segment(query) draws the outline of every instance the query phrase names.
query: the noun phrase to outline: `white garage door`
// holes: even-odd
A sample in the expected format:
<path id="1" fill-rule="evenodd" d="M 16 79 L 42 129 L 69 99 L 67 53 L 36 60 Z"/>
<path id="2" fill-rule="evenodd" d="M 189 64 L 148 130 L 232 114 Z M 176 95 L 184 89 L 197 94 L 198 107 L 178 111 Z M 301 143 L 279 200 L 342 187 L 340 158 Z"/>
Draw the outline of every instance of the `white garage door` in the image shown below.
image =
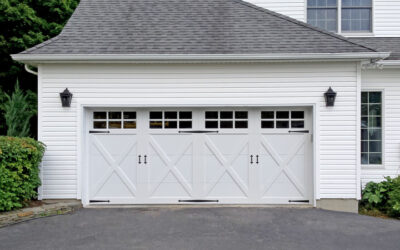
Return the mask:
<path id="1" fill-rule="evenodd" d="M 290 108 L 226 109 L 216 108 L 198 109 L 189 108 L 185 109 L 154 109 L 150 110 L 142 109 L 98 110 L 90 111 L 88 150 L 88 175 L 89 199 L 91 203 L 128 204 L 176 204 L 199 202 L 229 204 L 273 204 L 308 203 L 312 201 L 312 123 L 311 112 L 306 108 Z"/>

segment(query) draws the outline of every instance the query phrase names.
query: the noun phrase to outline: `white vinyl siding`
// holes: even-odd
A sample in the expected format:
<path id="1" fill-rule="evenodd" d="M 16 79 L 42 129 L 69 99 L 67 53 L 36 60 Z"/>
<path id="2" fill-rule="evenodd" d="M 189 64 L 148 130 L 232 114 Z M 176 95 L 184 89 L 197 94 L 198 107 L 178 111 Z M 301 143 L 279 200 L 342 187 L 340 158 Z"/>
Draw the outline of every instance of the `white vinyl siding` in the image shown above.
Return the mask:
<path id="1" fill-rule="evenodd" d="M 400 71 L 397 69 L 386 69 L 382 70 L 366 70 L 362 72 L 362 89 L 368 91 L 373 90 L 378 91 L 382 91 L 383 105 L 383 152 L 383 165 L 374 167 L 363 166 L 362 173 L 362 184 L 365 185 L 368 181 L 373 181 L 377 182 L 382 181 L 385 176 L 395 176 L 400 174 L 400 97 Z"/>
<path id="2" fill-rule="evenodd" d="M 306 8 L 306 0 L 245 0 L 248 2 L 259 6 L 270 10 L 296 19 L 302 21 L 306 21 L 306 16 L 305 12 Z"/>
<path id="3" fill-rule="evenodd" d="M 43 162 L 43 198 L 76 198 L 78 190 L 77 172 L 79 131 L 77 102 L 83 103 L 90 102 L 107 105 L 114 102 L 136 105 L 204 106 L 221 105 L 230 106 L 262 105 L 264 106 L 317 104 L 317 121 L 319 132 L 319 141 L 314 142 L 320 147 L 316 157 L 319 158 L 319 168 L 317 197 L 320 192 L 320 198 L 356 198 L 358 185 L 356 164 L 358 156 L 356 135 L 359 127 L 357 120 L 357 63 L 305 63 L 237 64 L 135 65 L 117 64 L 65 65 L 61 64 L 41 65 L 40 70 L 39 115 L 41 119 L 41 126 L 39 130 L 39 139 L 46 143 L 47 149 Z M 61 108 L 59 94 L 67 87 L 73 93 L 72 108 Z M 326 108 L 323 94 L 330 86 L 339 94 L 334 107 Z"/>
<path id="4" fill-rule="evenodd" d="M 399 37 L 400 35 L 400 14 L 400 0 L 373 0 L 372 13 L 372 35 L 378 37 Z M 304 22 L 307 22 L 307 0 L 286 0 L 282 1 L 278 0 L 246 0 L 249 2 L 254 4 L 288 16 Z M 357 33 L 344 33 L 341 35 L 357 36 Z"/>
<path id="5" fill-rule="evenodd" d="M 373 16 L 374 20 L 374 35 L 378 37 L 400 37 L 400 0 L 374 0 L 374 12 Z"/>

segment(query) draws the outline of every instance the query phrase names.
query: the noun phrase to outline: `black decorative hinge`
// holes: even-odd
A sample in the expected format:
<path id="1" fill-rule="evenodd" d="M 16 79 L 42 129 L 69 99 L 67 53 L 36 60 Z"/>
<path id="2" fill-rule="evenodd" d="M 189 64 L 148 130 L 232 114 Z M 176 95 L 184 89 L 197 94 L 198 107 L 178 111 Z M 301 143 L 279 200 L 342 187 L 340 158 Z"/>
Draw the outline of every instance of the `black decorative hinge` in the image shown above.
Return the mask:
<path id="1" fill-rule="evenodd" d="M 109 200 L 91 200 L 88 202 L 93 203 L 108 203 L 111 201 Z"/>
<path id="2" fill-rule="evenodd" d="M 219 133 L 219 131 L 203 130 L 195 130 L 189 131 L 191 130 L 185 131 L 187 130 L 182 130 L 184 131 L 179 131 L 179 133 L 195 134 L 202 134 L 215 133 Z"/>
<path id="3" fill-rule="evenodd" d="M 220 201 L 218 200 L 179 200 L 179 202 L 184 203 L 182 202 L 195 203 L 215 203 Z"/>
<path id="4" fill-rule="evenodd" d="M 294 202 L 295 203 L 309 203 L 309 200 L 289 200 L 290 203 Z"/>
<path id="5" fill-rule="evenodd" d="M 309 130 L 290 130 L 289 133 L 309 133 Z"/>

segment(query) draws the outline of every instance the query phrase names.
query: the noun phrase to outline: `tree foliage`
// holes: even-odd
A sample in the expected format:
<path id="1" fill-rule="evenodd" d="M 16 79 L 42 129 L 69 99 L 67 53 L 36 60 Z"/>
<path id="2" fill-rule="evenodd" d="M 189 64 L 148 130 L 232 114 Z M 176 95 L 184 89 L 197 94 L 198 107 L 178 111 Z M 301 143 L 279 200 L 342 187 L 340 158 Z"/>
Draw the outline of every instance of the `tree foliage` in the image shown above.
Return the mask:
<path id="1" fill-rule="evenodd" d="M 5 94 L 6 100 L 3 105 L 4 114 L 7 131 L 7 136 L 22 137 L 26 137 L 30 136 L 30 121 L 33 115 L 35 115 L 37 110 L 36 105 L 35 99 L 37 98 L 36 94 L 31 91 L 30 90 L 26 93 L 20 89 L 18 80 L 16 86 L 15 84 L 15 89 L 12 95 Z"/>
<path id="2" fill-rule="evenodd" d="M 25 72 L 22 64 L 16 62 L 11 59 L 10 54 L 18 53 L 36 45 L 57 35 L 58 35 L 78 4 L 79 0 L 0 0 L 0 89 L 8 93 L 13 90 L 16 79 L 20 79 L 22 89 L 28 89 L 36 91 L 37 85 L 37 81 L 36 77 Z M 0 124 L 4 122 L 3 118 L 0 113 Z M 4 129 L 0 134 L 4 133 Z"/>

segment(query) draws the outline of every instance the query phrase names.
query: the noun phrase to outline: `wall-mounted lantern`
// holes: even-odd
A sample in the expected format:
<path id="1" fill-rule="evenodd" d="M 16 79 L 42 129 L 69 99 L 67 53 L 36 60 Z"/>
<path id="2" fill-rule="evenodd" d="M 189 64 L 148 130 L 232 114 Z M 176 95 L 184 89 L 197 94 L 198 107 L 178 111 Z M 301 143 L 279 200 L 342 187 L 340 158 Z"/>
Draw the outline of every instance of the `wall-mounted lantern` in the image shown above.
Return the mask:
<path id="1" fill-rule="evenodd" d="M 67 87 L 61 94 L 60 92 L 61 104 L 62 102 L 62 107 L 70 107 L 71 105 L 72 97 L 73 95 L 69 91 Z"/>
<path id="2" fill-rule="evenodd" d="M 335 101 L 337 94 L 330 86 L 328 90 L 324 95 L 325 95 L 326 106 L 329 107 L 334 106 L 335 102 Z"/>

